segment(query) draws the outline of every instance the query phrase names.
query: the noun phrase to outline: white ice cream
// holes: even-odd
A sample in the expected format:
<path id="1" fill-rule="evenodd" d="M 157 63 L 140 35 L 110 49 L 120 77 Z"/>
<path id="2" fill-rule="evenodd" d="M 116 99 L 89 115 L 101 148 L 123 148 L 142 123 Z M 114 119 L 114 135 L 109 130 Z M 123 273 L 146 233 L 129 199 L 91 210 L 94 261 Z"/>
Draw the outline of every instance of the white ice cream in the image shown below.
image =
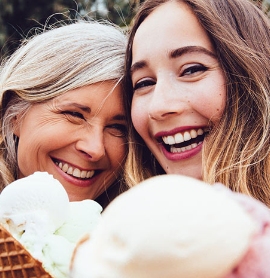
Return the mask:
<path id="1" fill-rule="evenodd" d="M 9 228 L 12 233 L 19 239 L 24 230 L 27 233 L 41 233 L 45 234 L 54 232 L 57 229 L 66 221 L 69 213 L 69 200 L 66 192 L 61 183 L 46 172 L 37 172 L 28 177 L 17 180 L 5 187 L 0 195 L 0 222 Z"/>
<path id="2" fill-rule="evenodd" d="M 67 194 L 61 183 L 46 172 L 37 172 L 32 175 L 15 181 L 6 187 L 4 189 L 0 195 L 0 224 L 4 226 L 18 241 L 22 243 L 32 256 L 42 262 L 44 269 L 48 272 L 55 278 L 66 278 L 68 274 L 71 257 L 77 241 L 85 234 L 91 232 L 98 222 L 101 216 L 102 207 L 93 200 L 87 200 L 79 202 L 70 202 Z"/>
<path id="3" fill-rule="evenodd" d="M 234 266 L 240 261 L 247 250 L 251 240 L 257 229 L 256 224 L 238 203 L 229 198 L 223 193 L 200 181 L 188 177 L 173 175 L 165 175 L 149 179 L 119 196 L 105 209 L 102 220 L 91 236 L 89 240 L 78 246 L 72 265 L 71 278 L 147 278 L 151 277 L 160 278 L 219 278 L 229 273 Z"/>
<path id="4" fill-rule="evenodd" d="M 78 202 L 70 202 L 69 204 L 70 208 L 70 212 L 68 218 L 65 222 L 55 233 L 64 237 L 73 243 L 77 243 L 81 239 L 82 235 L 86 233 L 86 231 L 91 232 L 95 228 L 101 217 L 102 207 L 96 202 L 92 200 L 85 200 Z"/>

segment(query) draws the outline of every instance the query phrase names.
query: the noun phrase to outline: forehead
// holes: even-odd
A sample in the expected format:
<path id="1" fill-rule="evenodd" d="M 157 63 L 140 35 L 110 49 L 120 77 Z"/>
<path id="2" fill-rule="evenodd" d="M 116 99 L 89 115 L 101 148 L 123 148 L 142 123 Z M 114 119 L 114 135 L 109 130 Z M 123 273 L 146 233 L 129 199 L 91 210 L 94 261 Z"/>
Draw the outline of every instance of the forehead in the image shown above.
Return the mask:
<path id="1" fill-rule="evenodd" d="M 58 106 L 70 106 L 71 104 L 75 107 L 79 108 L 86 111 L 97 111 L 102 110 L 118 112 L 123 112 L 124 108 L 123 95 L 123 90 L 121 84 L 116 85 L 116 81 L 103 81 L 75 89 L 69 91 L 51 100 L 51 102 Z"/>
<path id="2" fill-rule="evenodd" d="M 202 27 L 197 18 L 189 6 L 185 3 L 181 1 L 169 1 L 157 7 L 141 24 L 137 30 L 134 38 L 133 49 L 136 53 L 137 49 L 143 50 L 141 49 L 149 50 L 160 49 L 166 47 L 170 50 L 171 49 L 189 45 L 202 46 L 211 51 L 214 51 L 210 38 L 204 28 Z"/>

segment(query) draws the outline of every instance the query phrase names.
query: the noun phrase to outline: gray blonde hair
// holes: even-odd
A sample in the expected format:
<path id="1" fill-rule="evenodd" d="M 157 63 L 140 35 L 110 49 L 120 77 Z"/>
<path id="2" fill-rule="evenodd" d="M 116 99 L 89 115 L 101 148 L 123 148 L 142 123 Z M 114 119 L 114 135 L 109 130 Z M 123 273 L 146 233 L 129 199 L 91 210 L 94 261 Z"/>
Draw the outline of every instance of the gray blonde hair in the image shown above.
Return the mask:
<path id="1" fill-rule="evenodd" d="M 123 31 L 118 27 L 106 22 L 84 21 L 86 20 L 67 24 L 49 29 L 36 34 L 30 38 L 25 40 L 19 48 L 2 65 L 0 75 L 1 135 L 0 142 L 0 186 L 1 188 L 13 181 L 16 177 L 17 168 L 16 155 L 16 142 L 13 137 L 14 130 L 13 123 L 14 116 L 25 114 L 32 104 L 49 100 L 66 92 L 87 85 L 108 80 L 114 80 L 116 85 L 121 81 L 124 73 L 124 58 L 126 43 L 126 37 Z"/>

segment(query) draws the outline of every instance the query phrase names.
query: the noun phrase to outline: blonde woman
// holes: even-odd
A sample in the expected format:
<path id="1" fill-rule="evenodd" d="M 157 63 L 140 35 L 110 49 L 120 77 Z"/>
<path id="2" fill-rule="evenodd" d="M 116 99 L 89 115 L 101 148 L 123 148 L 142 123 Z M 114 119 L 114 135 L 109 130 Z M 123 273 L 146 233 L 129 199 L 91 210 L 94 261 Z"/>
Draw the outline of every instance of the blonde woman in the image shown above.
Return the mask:
<path id="1" fill-rule="evenodd" d="M 71 201 L 90 199 L 98 200 L 103 207 L 126 187 L 123 177 L 125 162 L 128 153 L 129 119 L 123 93 L 122 84 L 126 37 L 124 33 L 117 27 L 105 22 L 101 23 L 89 21 L 82 21 L 54 28 L 35 35 L 22 43 L 21 47 L 2 64 L 0 78 L 1 127 L 0 156 L 0 184 L 2 188 L 14 180 L 27 176 L 37 171 L 45 171 L 52 175 L 62 183 L 66 190 Z"/>

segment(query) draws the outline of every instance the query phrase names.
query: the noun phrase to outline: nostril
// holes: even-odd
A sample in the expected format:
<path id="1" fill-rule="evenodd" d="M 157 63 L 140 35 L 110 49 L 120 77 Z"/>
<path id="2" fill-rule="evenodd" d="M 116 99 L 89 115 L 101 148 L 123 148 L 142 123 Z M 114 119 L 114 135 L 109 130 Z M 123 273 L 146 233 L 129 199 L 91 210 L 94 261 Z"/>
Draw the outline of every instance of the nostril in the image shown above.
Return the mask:
<path id="1" fill-rule="evenodd" d="M 174 115 L 178 112 L 174 111 L 160 111 L 158 112 L 152 113 L 148 113 L 148 115 L 149 119 L 154 120 L 164 120 L 166 118 L 172 116 L 170 115 Z"/>
<path id="2" fill-rule="evenodd" d="M 101 158 L 105 156 L 105 148 L 103 140 L 103 134 L 100 135 L 102 136 L 95 136 L 93 133 L 92 136 L 86 136 L 77 141 L 75 145 L 76 150 L 78 151 L 87 159 L 94 161 L 100 160 Z"/>
<path id="3" fill-rule="evenodd" d="M 88 153 L 82 150 L 79 151 L 84 154 L 86 156 L 90 158 L 92 158 L 92 156 Z"/>
<path id="4" fill-rule="evenodd" d="M 149 119 L 154 119 L 154 118 L 149 112 L 148 115 Z"/>

